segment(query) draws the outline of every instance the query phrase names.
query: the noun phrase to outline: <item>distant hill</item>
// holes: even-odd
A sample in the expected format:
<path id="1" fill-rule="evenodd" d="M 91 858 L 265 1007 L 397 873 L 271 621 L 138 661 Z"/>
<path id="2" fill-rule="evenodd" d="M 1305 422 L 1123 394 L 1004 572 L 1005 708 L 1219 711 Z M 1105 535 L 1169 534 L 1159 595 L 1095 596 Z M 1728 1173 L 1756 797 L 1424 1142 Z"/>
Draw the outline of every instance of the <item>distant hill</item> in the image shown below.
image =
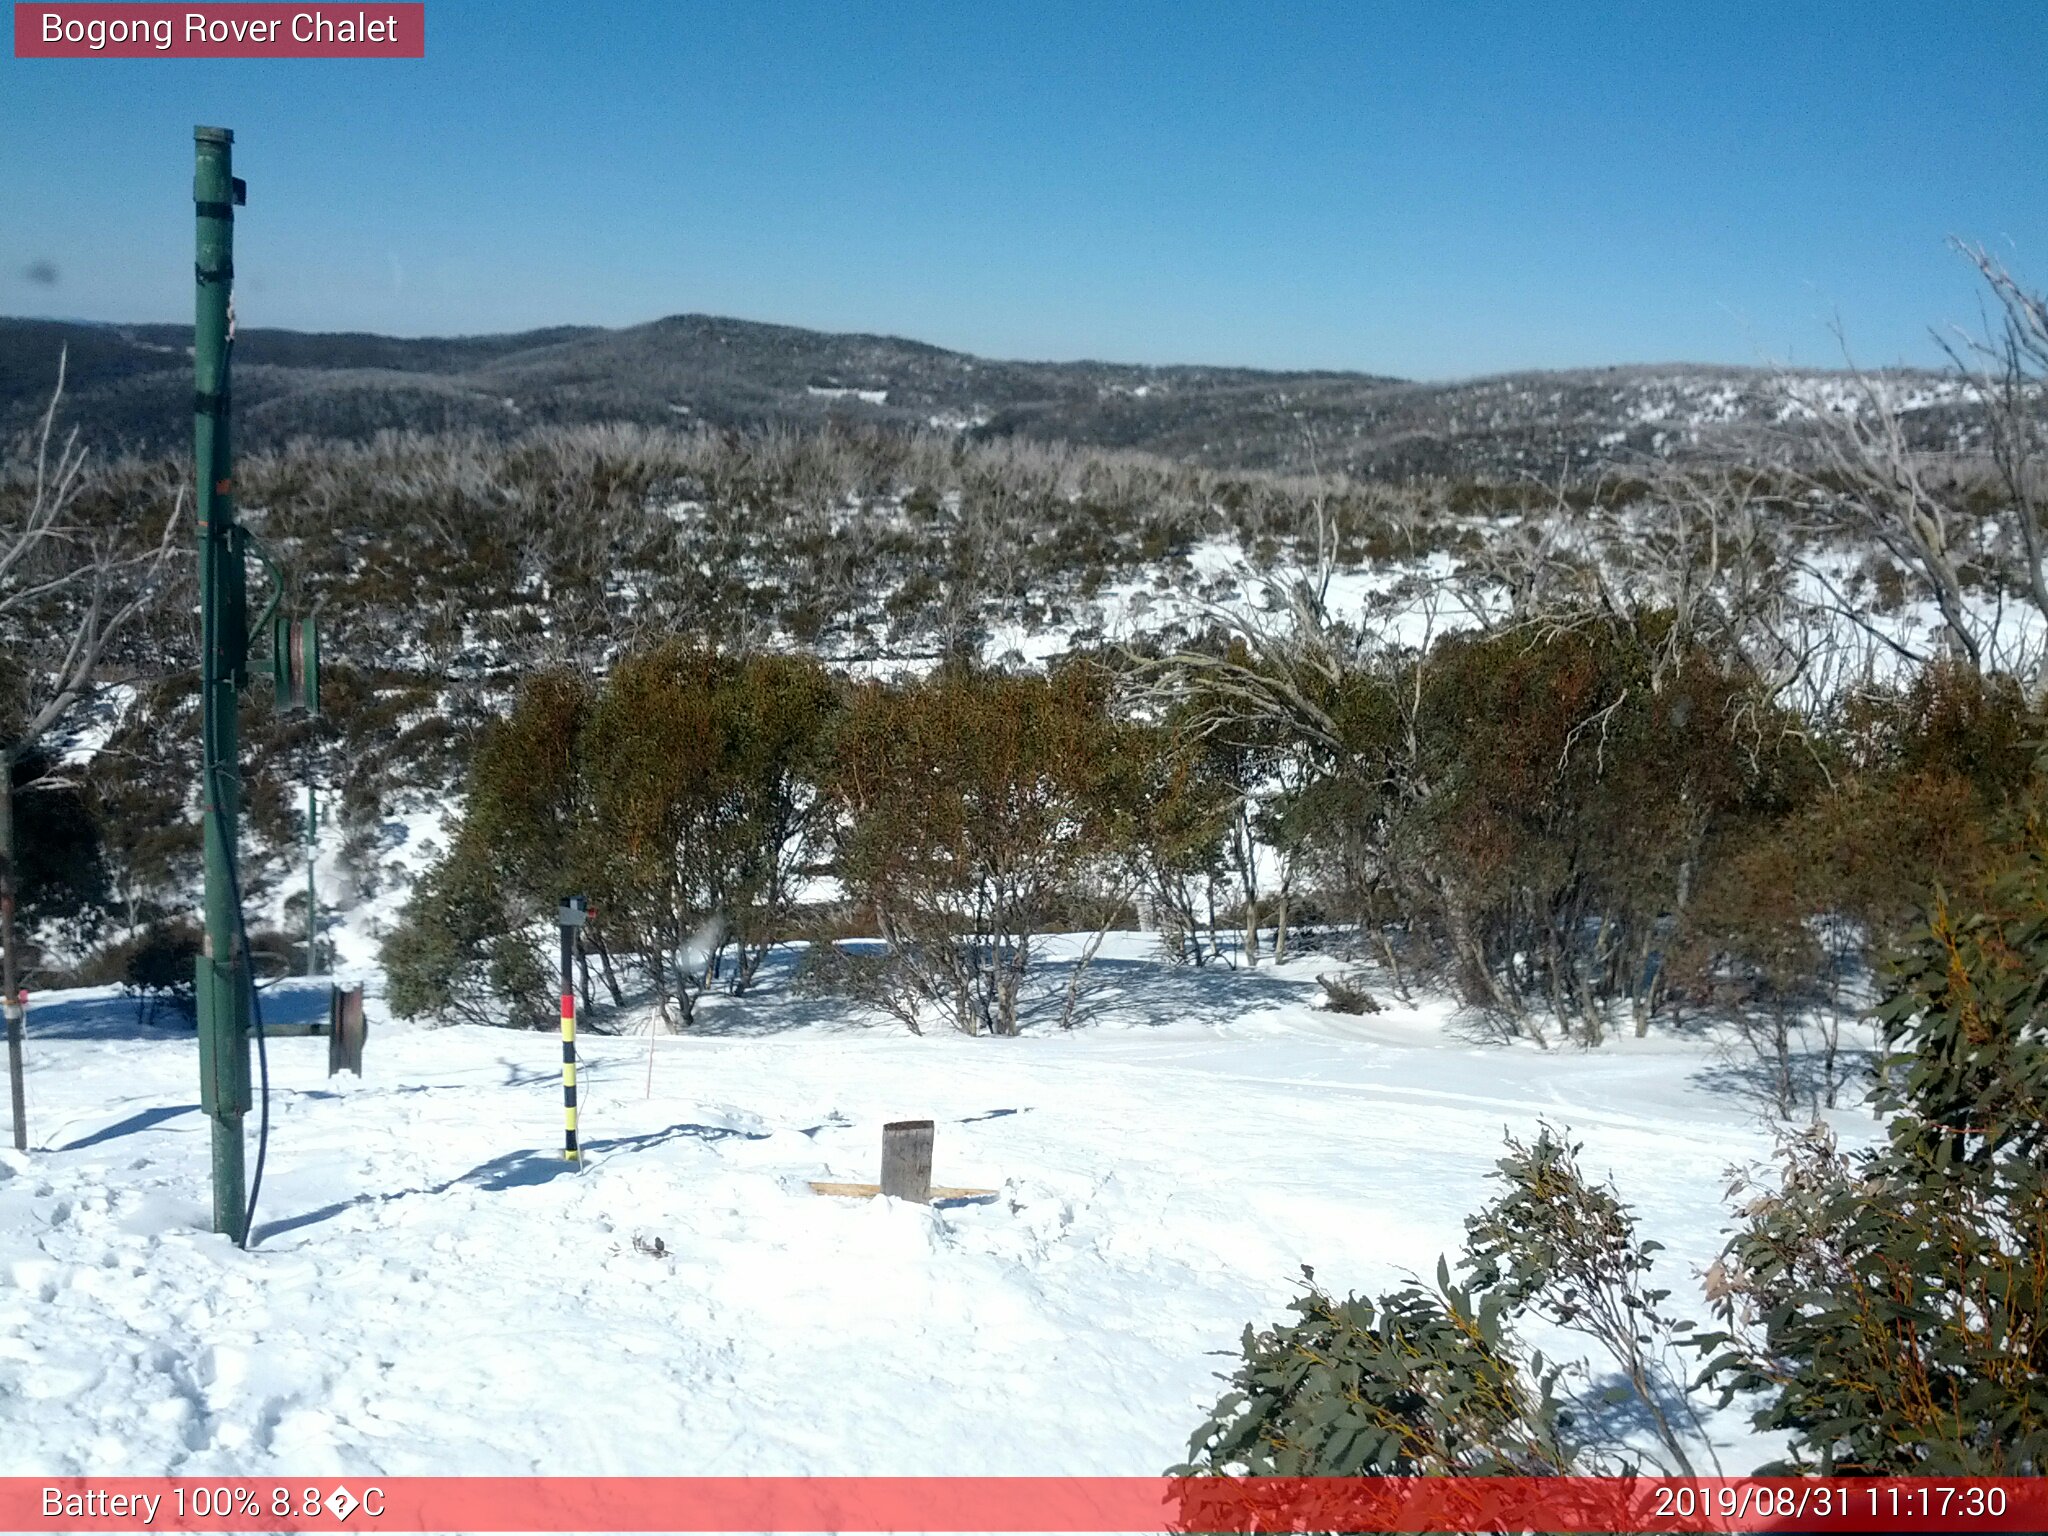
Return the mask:
<path id="1" fill-rule="evenodd" d="M 250 329 L 236 339 L 235 402 L 239 444 L 248 448 L 297 436 L 361 438 L 387 428 L 514 433 L 538 423 L 616 420 L 734 427 L 835 418 L 989 437 L 1012 435 L 1153 452 L 1218 467 L 1346 470 L 1376 478 L 1577 473 L 1652 459 L 1734 452 L 1798 426 L 1790 396 L 1840 389 L 1832 375 L 1684 365 L 1525 373 L 1449 383 L 1419 383 L 1360 373 L 988 360 L 911 341 L 685 314 L 625 329 L 561 328 L 498 336 L 417 339 Z M 96 443 L 155 451 L 184 446 L 190 438 L 190 327 L 0 319 L 0 432 L 29 425 L 45 406 L 60 347 L 70 349 L 65 419 Z M 1933 446 L 1968 436 L 1970 411 L 1953 381 L 1934 374 L 1891 375 L 1919 435 Z"/>

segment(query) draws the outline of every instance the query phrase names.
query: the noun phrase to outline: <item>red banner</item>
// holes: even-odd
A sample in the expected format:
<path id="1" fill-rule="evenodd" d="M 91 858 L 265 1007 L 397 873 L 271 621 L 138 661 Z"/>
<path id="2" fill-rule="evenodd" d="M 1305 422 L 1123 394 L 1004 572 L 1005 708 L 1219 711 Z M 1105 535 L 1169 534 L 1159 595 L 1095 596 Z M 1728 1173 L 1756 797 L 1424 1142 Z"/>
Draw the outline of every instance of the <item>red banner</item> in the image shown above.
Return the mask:
<path id="1" fill-rule="evenodd" d="M 1368 1532 L 2011 1532 L 2048 1530 L 2048 1479 L 1201 1478 L 804 1477 L 662 1478 L 279 1478 L 0 1478 L 0 1531 L 774 1532 L 1164 1532 L 1341 1531 Z"/>
<path id="2" fill-rule="evenodd" d="M 425 50 L 424 3 L 379 3 L 317 4 L 233 3 L 226 4 L 92 3 L 14 4 L 16 58 L 423 58 Z"/>

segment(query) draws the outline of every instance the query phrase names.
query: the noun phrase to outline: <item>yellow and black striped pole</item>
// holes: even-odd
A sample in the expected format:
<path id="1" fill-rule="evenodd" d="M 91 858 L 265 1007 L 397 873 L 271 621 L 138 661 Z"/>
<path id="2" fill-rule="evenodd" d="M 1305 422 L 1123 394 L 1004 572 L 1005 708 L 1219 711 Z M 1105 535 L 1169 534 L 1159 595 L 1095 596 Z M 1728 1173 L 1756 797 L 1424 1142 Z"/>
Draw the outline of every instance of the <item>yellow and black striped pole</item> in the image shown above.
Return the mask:
<path id="1" fill-rule="evenodd" d="M 568 897 L 562 902 L 558 917 L 561 936 L 561 1026 L 563 1051 L 564 1135 L 564 1159 L 581 1165 L 578 1137 L 575 1029 L 575 996 L 573 970 L 575 934 L 585 921 L 587 909 L 585 897 Z"/>

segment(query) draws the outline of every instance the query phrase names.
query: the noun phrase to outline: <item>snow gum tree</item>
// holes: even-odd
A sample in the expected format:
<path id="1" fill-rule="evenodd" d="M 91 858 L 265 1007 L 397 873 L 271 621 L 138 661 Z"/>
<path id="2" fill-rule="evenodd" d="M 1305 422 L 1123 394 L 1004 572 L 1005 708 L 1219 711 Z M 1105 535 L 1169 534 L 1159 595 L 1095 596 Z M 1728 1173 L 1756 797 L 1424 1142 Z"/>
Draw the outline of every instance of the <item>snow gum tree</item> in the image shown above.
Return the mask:
<path id="1" fill-rule="evenodd" d="M 927 1008 L 969 1034 L 1015 1035 L 1035 937 L 1051 925 L 1079 874 L 1127 835 L 1117 807 L 1131 785 L 1123 727 L 1108 714 L 1106 679 L 1098 669 L 1077 662 L 1042 677 L 1005 676 L 949 665 L 927 681 L 905 686 L 869 684 L 856 691 L 837 744 L 831 789 L 846 818 L 836 864 L 848 888 L 871 912 L 890 950 L 880 999 L 914 1028 Z"/>
<path id="2" fill-rule="evenodd" d="M 420 879 L 383 951 L 391 1005 L 402 1016 L 432 1015 L 539 1028 L 548 1024 L 553 986 L 539 951 L 540 928 L 562 894 L 584 882 L 581 779 L 575 749 L 591 702 L 583 680 L 562 671 L 529 676 L 509 714 L 486 730 L 479 740 L 469 775 L 467 813 L 447 857 Z"/>
<path id="3" fill-rule="evenodd" d="M 802 873 L 818 855 L 829 823 L 818 780 L 837 705 L 836 685 L 808 658 L 765 655 L 732 657 L 677 640 L 629 656 L 599 688 L 572 674 L 548 671 L 529 678 L 509 716 L 485 732 L 472 763 L 467 813 L 449 856 L 421 882 L 386 950 L 394 1007 L 403 1013 L 499 1014 L 499 1021 L 544 1024 L 551 983 L 543 958 L 557 901 L 571 891 L 591 900 L 581 984 L 590 992 L 589 957 L 614 1005 L 627 1000 L 622 969 L 643 984 L 672 1028 L 687 1024 L 707 987 L 747 990 L 772 946 L 786 938 Z"/>
<path id="4" fill-rule="evenodd" d="M 665 1016 L 687 1024 L 700 992 L 720 979 L 727 944 L 738 947 L 729 987 L 743 992 L 787 922 L 801 872 L 822 844 L 824 804 L 816 785 L 835 698 L 831 683 L 813 661 L 764 655 L 737 662 L 674 643 L 631 658 L 616 669 L 592 711 L 580 748 L 589 796 L 585 866 L 602 933 L 637 956 Z"/>
<path id="5" fill-rule="evenodd" d="M 1238 819 L 1239 791 L 1218 771 L 1216 759 L 1183 716 L 1176 716 L 1155 730 L 1131 733 L 1131 746 L 1142 748 L 1142 880 L 1172 960 L 1201 966 L 1222 953 L 1215 932 L 1216 892 L 1227 878 L 1224 845 Z"/>

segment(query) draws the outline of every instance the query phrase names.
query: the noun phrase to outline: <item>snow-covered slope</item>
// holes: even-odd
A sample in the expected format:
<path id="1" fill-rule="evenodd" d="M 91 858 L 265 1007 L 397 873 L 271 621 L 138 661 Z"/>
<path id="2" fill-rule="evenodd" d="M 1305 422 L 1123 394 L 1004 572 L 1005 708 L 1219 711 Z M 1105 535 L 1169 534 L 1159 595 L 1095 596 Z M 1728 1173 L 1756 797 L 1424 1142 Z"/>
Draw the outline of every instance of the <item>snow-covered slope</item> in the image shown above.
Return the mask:
<path id="1" fill-rule="evenodd" d="M 363 1080 L 327 1078 L 321 1040 L 275 1041 L 272 1137 L 251 1252 L 207 1232 L 208 1141 L 190 1032 L 138 1024 L 131 1002 L 92 991 L 39 998 L 29 1021 L 32 1152 L 0 1156 L 0 1473 L 1154 1473 L 1180 1458 L 1244 1324 L 1278 1316 L 1305 1262 L 1337 1290 L 1387 1287 L 1457 1247 L 1463 1215 L 1482 1200 L 1503 1129 L 1568 1124 L 1668 1248 L 1662 1271 L 1681 1297 L 1717 1246 L 1723 1169 L 1768 1154 L 1769 1138 L 1709 1047 L 1680 1040 L 1618 1041 L 1595 1053 L 1473 1044 L 1441 1003 L 1356 1020 L 1314 1010 L 1316 957 L 1251 972 L 1168 967 L 1143 935 L 1117 936 L 1099 970 L 1102 1028 L 1005 1040 L 912 1036 L 775 984 L 756 999 L 714 1001 L 694 1036 L 584 1038 L 582 1172 L 560 1161 L 559 1047 L 551 1035 L 373 1023 Z M 807 1179 L 873 1179 L 882 1121 L 934 1117 L 939 1181 L 1000 1192 L 946 1209 L 818 1197 Z M 1731 1472 L 1761 1460 L 1734 1413 L 1721 1418 Z"/>

